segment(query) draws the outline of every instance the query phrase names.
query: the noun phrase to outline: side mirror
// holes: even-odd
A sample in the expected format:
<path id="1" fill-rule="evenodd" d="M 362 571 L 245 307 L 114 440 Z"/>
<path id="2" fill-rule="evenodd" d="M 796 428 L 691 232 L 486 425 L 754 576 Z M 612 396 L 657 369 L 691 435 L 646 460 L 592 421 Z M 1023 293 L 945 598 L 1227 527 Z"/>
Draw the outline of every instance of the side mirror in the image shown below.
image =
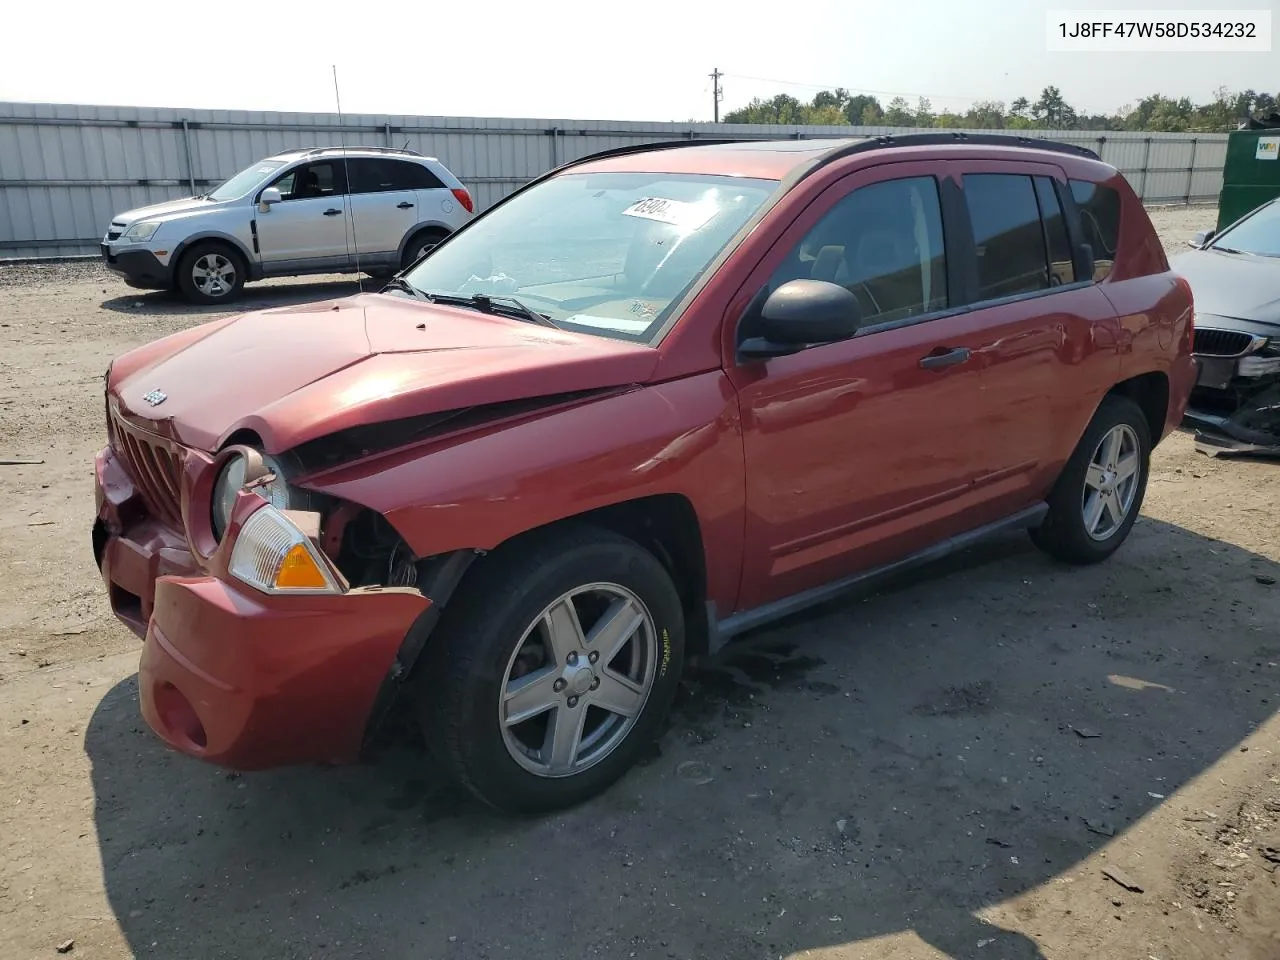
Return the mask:
<path id="1" fill-rule="evenodd" d="M 771 293 L 760 308 L 758 314 L 749 320 L 750 334 L 739 346 L 739 356 L 744 359 L 763 359 L 795 353 L 809 345 L 833 342 L 849 338 L 857 332 L 861 322 L 860 306 L 854 294 L 845 287 L 826 281 L 799 279 L 784 283 Z"/>
<path id="2" fill-rule="evenodd" d="M 282 196 L 279 189 L 275 187 L 269 187 L 264 189 L 259 199 L 259 205 L 261 210 L 265 212 L 272 205 L 282 202 Z"/>
<path id="3" fill-rule="evenodd" d="M 1209 244 L 1217 234 L 1217 231 L 1213 229 L 1198 231 L 1188 243 L 1191 247 L 1199 249 L 1203 248 Z"/>

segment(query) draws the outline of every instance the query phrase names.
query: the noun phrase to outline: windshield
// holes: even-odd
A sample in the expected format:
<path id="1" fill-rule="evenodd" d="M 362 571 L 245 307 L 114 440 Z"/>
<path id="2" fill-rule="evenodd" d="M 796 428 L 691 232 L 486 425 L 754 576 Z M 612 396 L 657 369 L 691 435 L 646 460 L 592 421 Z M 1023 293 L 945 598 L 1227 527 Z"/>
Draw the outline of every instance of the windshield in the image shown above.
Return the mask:
<path id="1" fill-rule="evenodd" d="M 677 302 L 777 186 L 775 181 L 720 176 L 638 173 L 578 173 L 554 177 L 511 199 L 451 239 L 404 276 L 425 294 L 512 296 L 564 328 L 643 342 L 653 337 Z"/>
<path id="2" fill-rule="evenodd" d="M 1213 240 L 1211 247 L 1260 256 L 1280 257 L 1280 203 L 1273 202 L 1263 207 L 1236 226 Z"/>
<path id="3" fill-rule="evenodd" d="M 267 176 L 282 166 L 284 161 L 261 161 L 246 169 L 241 171 L 225 181 L 207 195 L 207 199 L 219 201 L 236 199 L 245 195 Z"/>

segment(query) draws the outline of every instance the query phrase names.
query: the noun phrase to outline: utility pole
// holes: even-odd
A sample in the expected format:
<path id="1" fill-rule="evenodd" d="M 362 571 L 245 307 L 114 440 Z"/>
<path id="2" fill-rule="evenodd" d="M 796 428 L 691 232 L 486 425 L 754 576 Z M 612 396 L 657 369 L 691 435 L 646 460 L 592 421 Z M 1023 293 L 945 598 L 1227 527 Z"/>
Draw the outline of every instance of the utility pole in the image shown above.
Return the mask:
<path id="1" fill-rule="evenodd" d="M 713 115 L 715 123 L 719 123 L 719 108 L 722 97 L 722 93 L 719 82 L 720 78 L 724 75 L 717 68 L 713 68 L 713 72 L 709 75 L 713 81 Z"/>

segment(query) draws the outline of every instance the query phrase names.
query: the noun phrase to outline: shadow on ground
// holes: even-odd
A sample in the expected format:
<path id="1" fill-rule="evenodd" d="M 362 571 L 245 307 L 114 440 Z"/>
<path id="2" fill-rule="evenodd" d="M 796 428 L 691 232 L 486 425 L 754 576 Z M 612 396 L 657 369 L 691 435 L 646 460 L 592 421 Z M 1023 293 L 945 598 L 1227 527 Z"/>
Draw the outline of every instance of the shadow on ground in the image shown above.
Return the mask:
<path id="1" fill-rule="evenodd" d="M 230 775 L 165 751 L 138 719 L 134 680 L 118 684 L 97 708 L 85 740 L 93 764 L 98 834 L 109 901 L 135 953 L 149 957 L 463 957 L 467 958 L 702 957 L 762 958 L 910 930 L 951 958 L 1039 959 L 1034 941 L 978 920 L 975 911 L 1042 884 L 1108 841 L 1093 829 L 1122 831 L 1224 755 L 1277 707 L 1265 663 L 1280 658 L 1280 590 L 1255 581 L 1277 567 L 1263 558 L 1156 521 L 1142 520 L 1128 545 L 1107 564 L 1082 570 L 1057 567 L 1014 536 L 882 591 L 754 634 L 687 684 L 671 726 L 643 764 L 606 795 L 574 811 L 534 821 L 490 816 L 434 780 L 419 751 L 402 745 L 364 768 Z"/>
<path id="2" fill-rule="evenodd" d="M 360 291 L 371 292 L 383 289 L 385 282 L 366 277 L 361 277 L 360 282 L 353 276 L 340 278 L 327 278 L 323 281 L 285 282 L 246 285 L 240 297 L 233 301 L 206 305 L 192 303 L 173 291 L 146 291 L 126 289 L 125 294 L 104 300 L 101 305 L 105 309 L 121 313 L 155 316 L 174 315 L 221 315 L 230 312 L 241 312 L 313 302 L 350 296 Z"/>

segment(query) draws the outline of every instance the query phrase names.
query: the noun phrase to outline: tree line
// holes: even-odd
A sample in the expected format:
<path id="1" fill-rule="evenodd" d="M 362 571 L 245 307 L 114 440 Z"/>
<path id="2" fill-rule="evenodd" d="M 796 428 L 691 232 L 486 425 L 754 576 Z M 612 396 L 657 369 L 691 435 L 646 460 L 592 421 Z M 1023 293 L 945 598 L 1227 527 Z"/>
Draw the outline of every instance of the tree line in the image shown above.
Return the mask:
<path id="1" fill-rule="evenodd" d="M 724 122 L 793 125 L 840 125 L 1004 129 L 1032 129 L 1171 132 L 1230 132 L 1251 116 L 1266 116 L 1277 110 L 1277 96 L 1250 90 L 1235 92 L 1220 87 L 1208 103 L 1196 104 L 1189 98 L 1172 98 L 1154 93 L 1109 115 L 1084 113 L 1071 106 L 1056 86 L 1046 86 L 1034 102 L 1023 96 L 1007 104 L 1001 101 L 978 101 L 963 112 L 935 111 L 929 99 L 920 97 L 914 107 L 901 95 L 883 104 L 874 95 L 854 94 L 843 88 L 820 91 L 807 103 L 785 93 L 768 99 L 755 98 L 745 107 L 725 113 Z"/>

